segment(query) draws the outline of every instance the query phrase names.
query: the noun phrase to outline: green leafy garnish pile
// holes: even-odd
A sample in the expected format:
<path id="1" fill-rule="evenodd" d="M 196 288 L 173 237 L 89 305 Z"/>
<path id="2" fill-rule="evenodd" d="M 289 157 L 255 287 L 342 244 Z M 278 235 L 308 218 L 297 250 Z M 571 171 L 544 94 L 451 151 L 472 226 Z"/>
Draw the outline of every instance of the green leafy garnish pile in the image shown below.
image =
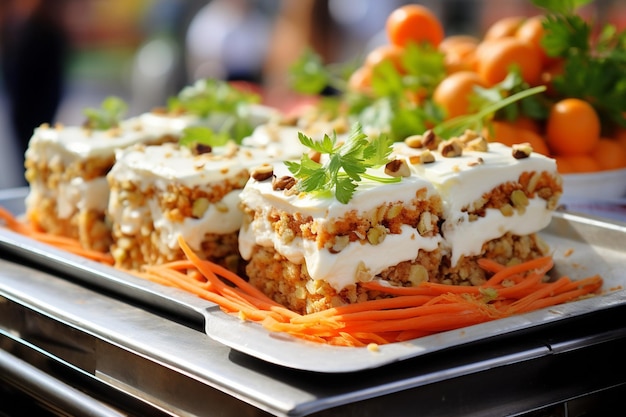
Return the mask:
<path id="1" fill-rule="evenodd" d="M 312 150 L 328 157 L 323 163 L 316 162 L 310 158 L 308 154 L 303 154 L 300 162 L 285 161 L 290 172 L 299 180 L 296 186 L 300 192 L 313 193 L 320 197 L 328 197 L 333 196 L 340 202 L 344 204 L 348 203 L 352 197 L 360 181 L 364 178 L 385 183 L 399 182 L 401 178 L 391 177 L 381 177 L 369 174 L 365 171 L 371 168 L 377 168 L 386 164 L 389 160 L 393 142 L 388 135 L 381 134 L 370 138 L 362 132 L 361 126 L 356 126 L 344 143 L 338 142 L 336 136 L 325 135 L 323 139 L 318 141 L 314 140 L 302 133 L 299 133 L 299 139 L 302 144 Z"/>
<path id="2" fill-rule="evenodd" d="M 575 12 L 579 8 L 593 0 L 532 0 L 535 5 L 545 9 L 547 13 L 544 24 L 545 34 L 540 43 L 549 56 L 563 59 L 564 65 L 562 74 L 555 76 L 552 84 L 560 97 L 575 97 L 588 101 L 596 110 L 604 126 L 613 123 L 626 127 L 624 115 L 626 111 L 626 41 L 626 31 L 619 32 L 614 25 L 604 24 L 600 29 L 598 36 L 594 36 L 593 25 Z"/>
<path id="3" fill-rule="evenodd" d="M 426 44 L 406 46 L 402 62 L 407 73 L 401 75 L 391 62 L 383 62 L 375 68 L 372 80 L 372 91 L 367 94 L 348 91 L 348 79 L 356 67 L 352 61 L 343 66 L 335 64 L 323 65 L 320 57 L 310 50 L 301 56 L 290 69 L 291 86 L 295 91 L 305 94 L 319 94 L 329 87 L 338 93 L 334 96 L 325 99 L 325 108 L 330 108 L 329 102 L 333 100 L 337 102 L 334 107 L 337 112 L 347 113 L 352 119 L 361 124 L 387 133 L 393 141 L 399 141 L 412 134 L 426 130 L 427 126 L 436 124 L 443 120 L 443 114 L 429 99 L 435 87 L 446 74 L 443 54 Z M 419 92 L 426 96 L 426 100 L 418 104 L 411 92 Z"/>
<path id="4" fill-rule="evenodd" d="M 258 95 L 242 91 L 224 81 L 215 79 L 203 79 L 190 86 L 185 87 L 178 95 L 168 100 L 168 111 L 175 113 L 182 113 L 195 114 L 202 118 L 206 118 L 214 114 L 229 115 L 225 117 L 223 125 L 216 129 L 213 135 L 227 135 L 238 143 L 252 132 L 253 127 L 249 120 L 249 105 L 260 101 Z M 203 133 L 199 135 L 207 137 L 208 133 Z M 201 130 L 195 130 L 195 135 Z M 214 129 L 205 128 L 209 131 Z"/>
<path id="5" fill-rule="evenodd" d="M 86 108 L 83 112 L 87 119 L 85 123 L 85 127 L 96 130 L 106 130 L 112 128 L 117 127 L 124 116 L 128 107 L 124 100 L 114 96 L 109 96 L 102 101 L 100 108 Z"/>
<path id="6" fill-rule="evenodd" d="M 546 117 L 548 106 L 536 95 L 546 89 L 542 87 L 530 88 L 522 79 L 517 70 L 513 68 L 506 79 L 491 88 L 476 87 L 473 113 L 446 121 L 443 111 L 433 100 L 432 95 L 437 86 L 447 76 L 443 54 L 428 44 L 419 45 L 410 44 L 405 48 L 402 58 L 404 72 L 400 73 L 390 61 L 384 61 L 374 68 L 371 93 L 354 92 L 346 90 L 345 71 L 340 71 L 337 66 L 323 66 L 320 58 L 309 50 L 291 67 L 292 86 L 296 91 L 307 94 L 319 94 L 326 85 L 339 90 L 339 95 L 323 100 L 323 109 L 327 114 L 329 109 L 347 114 L 357 123 L 388 134 L 392 141 L 400 141 L 411 135 L 423 132 L 433 126 L 439 136 L 445 139 L 458 135 L 469 129 L 480 131 L 483 125 L 494 117 L 514 119 L 521 114 L 541 119 Z"/>

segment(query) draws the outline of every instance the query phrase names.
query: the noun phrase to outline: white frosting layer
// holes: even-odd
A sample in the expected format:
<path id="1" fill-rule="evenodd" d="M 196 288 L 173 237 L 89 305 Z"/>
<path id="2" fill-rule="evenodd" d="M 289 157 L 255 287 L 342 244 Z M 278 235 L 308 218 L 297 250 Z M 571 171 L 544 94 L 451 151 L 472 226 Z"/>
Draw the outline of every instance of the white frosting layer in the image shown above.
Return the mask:
<path id="1" fill-rule="evenodd" d="M 283 160 L 296 159 L 309 150 L 298 141 L 298 135 L 299 129 L 291 126 L 283 126 L 275 124 L 264 124 L 257 127 L 249 137 L 243 139 L 242 144 L 249 147 L 263 149 L 267 156 L 276 160 Z"/>
<path id="2" fill-rule="evenodd" d="M 413 174 L 397 184 L 384 184 L 366 181 L 360 184 L 352 200 L 344 205 L 331 198 L 326 199 L 307 196 L 287 195 L 281 191 L 273 191 L 270 181 L 258 182 L 250 179 L 241 195 L 243 203 L 259 213 L 250 225 L 244 225 L 240 232 L 240 251 L 245 259 L 249 259 L 254 244 L 272 248 L 295 264 L 305 262 L 310 277 L 325 280 L 338 290 L 353 282 L 358 265 L 362 261 L 372 276 L 402 261 L 415 259 L 419 250 L 434 251 L 441 241 L 445 250 L 451 251 L 453 265 L 463 256 L 478 255 L 484 242 L 498 238 L 509 232 L 519 235 L 527 235 L 543 229 L 550 221 L 552 212 L 548 207 L 546 201 L 538 197 L 532 198 L 522 215 L 516 209 L 514 215 L 506 217 L 497 209 L 488 209 L 485 216 L 470 222 L 465 209 L 484 194 L 508 181 L 517 182 L 523 172 L 549 172 L 557 177 L 555 160 L 537 154 L 525 159 L 513 159 L 511 148 L 491 142 L 488 152 L 465 151 L 463 157 L 445 158 L 435 151 L 436 163 L 411 165 Z M 444 208 L 442 229 L 443 237 L 424 239 L 413 229 L 406 227 L 400 235 L 387 235 L 382 243 L 375 246 L 353 242 L 336 255 L 318 247 L 315 242 L 298 240 L 284 244 L 266 219 L 271 207 L 290 213 L 299 213 L 303 216 L 311 216 L 321 225 L 331 223 L 351 210 L 364 212 L 389 202 L 408 201 L 420 187 L 426 187 L 434 194 L 440 195 Z M 400 158 L 418 155 L 419 151 L 398 143 L 394 152 Z M 280 163 L 276 166 L 275 175 L 291 175 Z"/>
<path id="3" fill-rule="evenodd" d="M 382 242 L 377 245 L 363 244 L 359 242 L 350 242 L 340 253 L 332 253 L 327 249 L 318 247 L 318 242 L 299 238 L 287 243 L 283 242 L 266 219 L 272 207 L 291 214 L 299 213 L 304 217 L 311 216 L 317 230 L 329 227 L 337 220 L 353 210 L 360 214 L 365 213 L 388 202 L 403 202 L 408 205 L 418 190 L 427 189 L 429 197 L 436 193 L 427 181 L 414 176 L 398 183 L 384 184 L 366 180 L 359 184 L 358 191 L 347 204 L 343 204 L 334 199 L 326 199 L 316 198 L 309 195 L 286 195 L 281 191 L 274 191 L 270 180 L 259 182 L 251 179 L 242 192 L 241 198 L 247 206 L 254 208 L 259 214 L 251 224 L 242 226 L 239 237 L 240 251 L 245 260 L 250 258 L 252 249 L 255 244 L 273 248 L 293 263 L 306 263 L 307 271 L 312 278 L 328 281 L 334 288 L 340 289 L 354 282 L 354 278 L 358 269 L 364 267 L 369 270 L 370 278 L 392 265 L 415 258 L 419 250 L 431 251 L 437 248 L 441 237 L 421 237 L 415 228 L 403 227 L 400 234 L 387 234 Z M 279 177 L 290 174 L 283 163 L 275 165 L 275 175 Z M 372 174 L 380 176 L 386 175 L 380 170 Z"/>
<path id="4" fill-rule="evenodd" d="M 96 130 L 88 129 L 78 126 L 60 126 L 52 127 L 44 125 L 35 129 L 34 134 L 30 141 L 26 156 L 35 160 L 40 159 L 50 160 L 58 154 L 66 165 L 73 160 L 83 160 L 95 157 L 109 157 L 113 155 L 116 149 L 124 148 L 139 143 L 144 143 L 155 140 L 166 135 L 179 135 L 181 131 L 181 126 L 191 123 L 191 119 L 183 118 L 175 119 L 149 113 L 144 115 L 128 119 L 120 123 L 119 127 L 106 130 Z"/>

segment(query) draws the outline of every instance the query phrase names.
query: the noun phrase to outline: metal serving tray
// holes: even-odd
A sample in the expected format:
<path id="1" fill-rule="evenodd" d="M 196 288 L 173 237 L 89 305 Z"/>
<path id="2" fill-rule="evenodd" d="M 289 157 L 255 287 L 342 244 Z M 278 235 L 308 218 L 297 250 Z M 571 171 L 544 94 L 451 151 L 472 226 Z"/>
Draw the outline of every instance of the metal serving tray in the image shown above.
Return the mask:
<path id="1" fill-rule="evenodd" d="M 240 321 L 237 317 L 225 314 L 216 305 L 185 292 L 153 283 L 40 243 L 0 227 L 0 246 L 7 251 L 39 265 L 81 281 L 145 303 L 181 317 L 198 322 L 203 321 L 208 336 L 231 348 L 271 363 L 294 369 L 326 373 L 343 373 L 375 368 L 391 363 L 455 347 L 496 338 L 513 333 L 537 328 L 549 324 L 557 324 L 589 313 L 626 305 L 626 224 L 563 212 L 556 212 L 550 225 L 540 234 L 553 250 L 555 265 L 552 273 L 559 276 L 567 275 L 574 279 L 600 273 L 604 280 L 604 293 L 599 296 L 422 338 L 381 346 L 377 352 L 363 348 L 351 348 L 322 345 L 267 331 L 258 324 Z M 16 213 L 24 212 L 23 200 L 27 190 L 15 190 L 7 194 L 0 193 L 0 205 Z"/>

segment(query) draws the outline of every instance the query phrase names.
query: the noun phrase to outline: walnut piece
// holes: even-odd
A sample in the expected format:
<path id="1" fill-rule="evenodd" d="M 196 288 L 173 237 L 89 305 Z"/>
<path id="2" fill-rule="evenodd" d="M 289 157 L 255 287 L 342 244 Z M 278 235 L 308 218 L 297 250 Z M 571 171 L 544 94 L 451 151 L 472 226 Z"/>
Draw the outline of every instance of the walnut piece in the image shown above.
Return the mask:
<path id="1" fill-rule="evenodd" d="M 260 182 L 268 179 L 273 176 L 273 166 L 269 164 L 265 163 L 254 168 L 251 173 L 251 177 L 255 180 Z"/>

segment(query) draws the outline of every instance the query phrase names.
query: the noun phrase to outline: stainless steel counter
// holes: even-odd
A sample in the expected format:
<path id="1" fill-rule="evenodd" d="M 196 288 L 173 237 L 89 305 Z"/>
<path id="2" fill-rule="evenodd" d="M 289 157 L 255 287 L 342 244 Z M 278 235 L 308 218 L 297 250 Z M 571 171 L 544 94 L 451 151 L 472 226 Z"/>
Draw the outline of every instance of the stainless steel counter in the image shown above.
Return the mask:
<path id="1" fill-rule="evenodd" d="M 622 407 L 626 381 L 626 307 L 623 303 L 558 321 L 439 350 L 372 369 L 333 373 L 297 370 L 269 363 L 232 349 L 206 336 L 204 317 L 191 309 L 155 303 L 155 297 L 135 297 L 91 281 L 91 275 L 80 277 L 52 267 L 21 252 L 0 247 L 0 386 L 19 392 L 54 414 L 96 416 L 122 415 L 317 416 L 457 416 L 521 415 L 530 416 L 576 416 L 605 415 Z M 15 415 L 4 409 L 0 390 L 0 415 Z M 180 305 L 194 306 L 191 298 Z"/>
<path id="2" fill-rule="evenodd" d="M 587 394 L 626 384 L 626 375 L 615 370 L 626 369 L 626 341 L 625 310 L 621 308 L 586 315 L 568 323 L 452 349 L 367 371 L 342 374 L 330 374 L 296 371 L 269 364 L 234 351 L 208 338 L 202 331 L 202 323 L 185 322 L 144 305 L 114 297 L 81 284 L 25 266 L 26 260 L 9 261 L 3 258 L 0 262 L 0 345 L 5 352 L 74 389 L 126 413 L 141 415 L 146 409 L 178 415 L 336 415 L 405 415 L 409 411 L 425 415 L 513 415 L 573 400 Z"/>

